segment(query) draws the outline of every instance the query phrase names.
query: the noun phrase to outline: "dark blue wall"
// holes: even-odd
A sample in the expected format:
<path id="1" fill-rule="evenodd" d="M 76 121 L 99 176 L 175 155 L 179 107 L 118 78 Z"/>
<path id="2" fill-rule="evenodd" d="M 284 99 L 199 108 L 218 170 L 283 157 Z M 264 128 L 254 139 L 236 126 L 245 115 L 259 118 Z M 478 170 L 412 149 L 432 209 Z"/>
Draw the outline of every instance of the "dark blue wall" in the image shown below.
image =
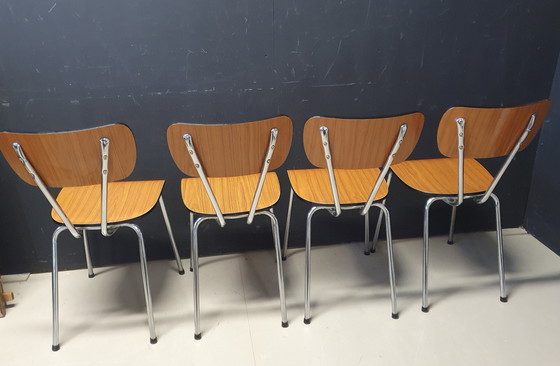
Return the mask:
<path id="1" fill-rule="evenodd" d="M 551 93 L 552 105 L 547 118 L 544 123 L 538 145 L 533 174 L 525 222 L 526 229 L 543 243 L 560 255 L 560 168 L 560 145 L 558 139 L 560 135 L 560 63 L 558 63 Z"/>
<path id="2" fill-rule="evenodd" d="M 179 174 L 166 148 L 165 129 L 172 122 L 225 123 L 260 119 L 287 113 L 295 122 L 293 148 L 285 165 L 279 172 L 284 194 L 276 209 L 282 228 L 285 221 L 287 182 L 285 168 L 308 168 L 300 137 L 305 120 L 311 116 L 372 117 L 419 111 L 426 115 L 425 129 L 412 158 L 438 157 L 435 135 L 439 117 L 452 105 L 493 106 L 525 104 L 548 97 L 560 48 L 560 4 L 557 0 L 433 1 L 401 0 L 342 1 L 336 0 L 217 0 L 195 1 L 171 0 L 0 0 L 0 129 L 23 131 L 52 131 L 90 127 L 112 122 L 125 122 L 135 131 L 138 147 L 138 163 L 131 179 L 166 178 L 164 194 L 183 257 L 188 253 L 187 213 L 179 199 Z M 49 217 L 49 206 L 37 189 L 21 182 L 0 158 L 0 199 L 2 203 L 0 254 L 0 273 L 49 270 L 50 262 L 50 236 L 55 226 Z M 517 158 L 497 191 L 503 202 L 503 220 L 505 227 L 517 227 L 523 223 L 535 150 L 535 144 Z M 201 250 L 203 255 L 272 247 L 267 222 L 257 220 L 256 231 L 246 230 L 245 223 L 231 224 L 223 231 L 209 224 L 203 228 Z M 423 197 L 394 182 L 389 202 L 395 238 L 421 235 Z M 94 264 L 103 265 L 137 260 L 133 234 L 120 232 L 113 238 L 92 237 Z M 361 240 L 363 220 L 347 213 L 337 221 L 326 215 L 317 215 L 316 244 Z M 163 221 L 157 211 L 139 220 L 147 241 L 149 259 L 171 258 Z M 493 228 L 492 209 L 466 206 L 458 212 L 457 231 L 469 231 Z M 61 268 L 84 267 L 82 244 L 64 235 L 61 245 Z M 294 206 L 291 246 L 303 245 L 306 205 L 298 201 Z M 434 208 L 433 234 L 446 232 L 449 207 Z M 484 163 L 494 172 L 501 161 L 489 161 Z"/>

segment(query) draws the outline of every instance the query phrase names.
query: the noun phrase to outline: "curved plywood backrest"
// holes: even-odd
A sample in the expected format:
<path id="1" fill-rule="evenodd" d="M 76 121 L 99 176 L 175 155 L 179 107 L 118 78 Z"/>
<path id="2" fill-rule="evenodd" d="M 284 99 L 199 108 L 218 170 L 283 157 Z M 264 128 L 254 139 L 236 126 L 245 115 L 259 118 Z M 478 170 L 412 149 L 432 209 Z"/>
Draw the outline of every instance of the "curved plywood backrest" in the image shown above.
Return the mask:
<path id="1" fill-rule="evenodd" d="M 531 115 L 536 114 L 534 126 L 520 148 L 520 152 L 530 143 L 537 133 L 543 122 L 550 106 L 550 100 L 545 100 L 520 107 L 503 108 L 486 108 L 454 107 L 446 111 L 439 124 L 437 139 L 440 152 L 447 157 L 457 157 L 458 153 L 457 140 L 457 126 L 456 119 L 461 118 L 465 119 L 464 152 L 464 158 L 486 158 L 504 156 L 510 153 L 530 121 Z"/>
<path id="2" fill-rule="evenodd" d="M 20 133 L 4 132 L 0 133 L 0 149 L 13 170 L 27 183 L 34 185 L 36 184 L 20 161 L 13 148 L 13 143 L 19 143 L 26 157 L 46 186 L 51 187 L 63 187 L 101 184 L 101 155 L 100 138 L 106 138 L 110 139 L 109 152 L 109 181 L 121 180 L 129 176 L 133 171 L 136 159 L 136 148 L 133 133 L 125 124 L 113 124 L 90 129 L 68 132 L 46 133 Z"/>
<path id="3" fill-rule="evenodd" d="M 179 123 L 169 126 L 167 130 L 167 139 L 170 152 L 178 168 L 187 175 L 192 176 L 198 175 L 187 149 L 182 135 L 190 134 L 196 151 L 207 176 L 221 177 L 245 175 L 259 173 L 262 169 L 270 138 L 270 131 L 274 128 L 278 128 L 278 135 L 272 159 L 268 170 L 273 170 L 282 165 L 288 155 L 292 138 L 292 120 L 286 116 L 281 116 L 260 121 L 232 124 L 210 125 Z"/>
<path id="4" fill-rule="evenodd" d="M 334 168 L 343 169 L 357 169 L 376 168 L 384 165 L 395 142 L 402 124 L 407 124 L 407 131 L 402 144 L 394 159 L 393 164 L 404 161 L 412 152 L 419 138 L 423 126 L 424 116 L 419 112 L 393 117 L 369 119 L 344 119 L 320 117 L 313 117 L 306 122 L 303 134 L 305 152 L 310 162 L 317 167 L 327 168 L 320 132 L 320 126 L 328 127 L 330 149 Z"/>

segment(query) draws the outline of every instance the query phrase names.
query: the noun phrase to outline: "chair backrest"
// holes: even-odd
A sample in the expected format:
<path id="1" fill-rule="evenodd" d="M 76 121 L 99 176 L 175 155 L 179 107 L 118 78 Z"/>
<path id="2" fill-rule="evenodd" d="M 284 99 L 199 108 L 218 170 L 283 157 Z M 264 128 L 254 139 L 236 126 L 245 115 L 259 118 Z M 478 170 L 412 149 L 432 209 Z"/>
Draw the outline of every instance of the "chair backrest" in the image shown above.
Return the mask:
<path id="1" fill-rule="evenodd" d="M 537 133 L 543 122 L 550 106 L 550 100 L 545 100 L 522 106 L 507 108 L 488 108 L 454 107 L 446 111 L 439 124 L 437 139 L 439 150 L 445 157 L 458 157 L 458 134 L 456 118 L 464 118 L 464 158 L 488 158 L 508 155 L 516 144 L 530 121 L 532 114 L 536 115 L 533 127 L 521 146 L 519 150 L 523 149 L 530 143 Z"/>
<path id="2" fill-rule="evenodd" d="M 278 129 L 278 136 L 271 161 L 268 170 L 272 171 L 282 165 L 288 155 L 292 138 L 292 120 L 285 115 L 264 120 L 233 124 L 207 125 L 199 124 L 175 123 L 167 128 L 167 139 L 170 152 L 178 168 L 188 176 L 199 176 L 187 149 L 183 137 L 186 133 L 191 135 L 194 146 L 207 177 L 221 177 L 236 176 L 260 173 L 263 167 L 263 160 L 267 152 L 270 139 L 270 131 L 274 128 Z"/>
<path id="3" fill-rule="evenodd" d="M 101 155 L 100 138 L 106 138 L 110 139 L 109 152 L 108 181 L 116 181 L 128 177 L 134 169 L 136 158 L 136 147 L 133 134 L 127 125 L 119 124 L 113 124 L 95 128 L 68 132 L 44 133 L 22 133 L 0 132 L 0 149 L 11 167 L 21 179 L 32 185 L 37 185 L 20 161 L 13 148 L 13 143 L 19 143 L 25 155 L 43 182 L 48 187 L 63 187 L 101 184 Z"/>
<path id="4" fill-rule="evenodd" d="M 333 168 L 338 169 L 363 169 L 380 167 L 384 165 L 395 143 L 402 124 L 407 124 L 406 135 L 393 161 L 394 164 L 404 161 L 412 152 L 419 138 L 423 125 L 424 118 L 423 114 L 417 112 L 388 118 L 358 119 L 348 119 L 317 117 L 310 118 L 305 124 L 303 135 L 304 148 L 309 161 L 315 166 L 321 168 L 327 167 L 320 131 L 320 127 L 324 126 L 328 128 L 330 150 L 331 151 Z"/>

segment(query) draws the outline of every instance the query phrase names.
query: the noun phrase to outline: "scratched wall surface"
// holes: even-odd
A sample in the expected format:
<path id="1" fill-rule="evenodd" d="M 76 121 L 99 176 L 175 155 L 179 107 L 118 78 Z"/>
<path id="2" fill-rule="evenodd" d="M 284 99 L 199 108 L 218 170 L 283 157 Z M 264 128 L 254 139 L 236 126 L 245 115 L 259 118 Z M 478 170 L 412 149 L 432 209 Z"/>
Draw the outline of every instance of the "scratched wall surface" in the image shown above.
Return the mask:
<path id="1" fill-rule="evenodd" d="M 284 195 L 275 210 L 283 230 L 286 217 L 288 187 L 284 169 L 310 167 L 302 148 L 301 133 L 305 119 L 315 115 L 350 117 L 384 116 L 416 111 L 426 114 L 426 125 L 413 158 L 438 157 L 435 137 L 439 116 L 452 105 L 510 106 L 548 98 L 560 47 L 559 3 L 555 0 L 438 1 L 376 0 L 367 1 L 301 0 L 190 1 L 174 0 L 0 0 L 0 126 L 2 130 L 49 131 L 85 128 L 111 122 L 124 122 L 134 130 L 138 146 L 138 160 L 132 179 L 166 178 L 165 197 L 182 256 L 188 257 L 188 215 L 178 198 L 180 174 L 166 149 L 165 128 L 173 122 L 222 123 L 249 121 L 287 113 L 294 121 L 293 149 L 279 173 Z M 50 265 L 50 238 L 55 226 L 49 217 L 49 206 L 37 189 L 19 181 L 2 158 L 0 162 L 0 198 L 4 212 L 0 221 L 0 273 L 48 271 Z M 211 223 L 201 228 L 201 254 L 206 255 L 272 247 L 268 223 L 259 218 L 253 231 L 244 224 L 231 222 L 223 231 Z M 497 192 L 503 199 L 503 220 L 505 227 L 516 227 L 523 223 L 535 150 L 533 145 L 516 159 Z M 388 204 L 392 215 L 395 238 L 421 236 L 423 197 L 394 182 Z M 318 244 L 357 241 L 363 236 L 363 219 L 347 213 L 338 220 L 319 214 L 315 218 L 314 242 Z M 121 229 L 112 239 L 91 235 L 94 265 L 105 265 L 137 260 L 134 235 Z M 172 258 L 160 212 L 156 210 L 138 221 L 146 238 L 149 259 Z M 458 212 L 457 231 L 464 232 L 492 228 L 492 208 L 467 205 Z M 60 268 L 79 268 L 85 265 L 81 243 L 63 234 L 60 245 Z M 294 205 L 290 246 L 303 246 L 307 205 L 297 200 Z M 449 208 L 434 207 L 432 233 L 441 234 L 447 230 Z M 501 161 L 487 161 L 488 168 L 494 172 Z"/>

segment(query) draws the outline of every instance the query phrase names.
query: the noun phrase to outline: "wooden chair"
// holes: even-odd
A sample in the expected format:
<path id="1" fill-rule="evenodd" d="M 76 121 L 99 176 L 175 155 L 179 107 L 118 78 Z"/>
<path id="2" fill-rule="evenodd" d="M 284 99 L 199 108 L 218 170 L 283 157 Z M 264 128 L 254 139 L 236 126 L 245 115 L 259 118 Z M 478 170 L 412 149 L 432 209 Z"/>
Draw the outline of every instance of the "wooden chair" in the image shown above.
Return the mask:
<path id="1" fill-rule="evenodd" d="M 199 269 L 198 248 L 198 230 L 203 221 L 216 220 L 222 228 L 228 219 L 246 218 L 247 224 L 251 224 L 255 215 L 267 215 L 271 221 L 275 246 L 281 308 L 282 326 L 287 328 L 288 324 L 285 301 L 283 274 L 278 224 L 272 208 L 280 197 L 280 187 L 276 173 L 270 171 L 279 167 L 285 160 L 288 154 L 292 137 L 292 120 L 285 116 L 245 123 L 222 125 L 208 125 L 177 123 L 170 126 L 167 131 L 167 139 L 171 154 L 178 168 L 185 174 L 197 178 L 184 178 L 181 182 L 182 199 L 190 214 L 191 244 L 191 269 L 194 273 L 194 303 L 195 339 L 201 339 L 200 320 Z M 194 214 L 200 215 L 193 225 Z"/>
<path id="2" fill-rule="evenodd" d="M 371 119 L 342 119 L 319 117 L 313 117 L 306 122 L 303 134 L 304 148 L 309 161 L 320 169 L 288 170 L 291 188 L 284 245 L 284 259 L 286 255 L 292 205 L 294 191 L 303 200 L 314 204 L 307 215 L 305 263 L 305 311 L 304 324 L 310 324 L 311 221 L 314 214 L 320 210 L 326 210 L 335 217 L 339 216 L 342 210 L 360 210 L 360 214 L 365 216 L 365 254 L 369 254 L 375 248 L 369 244 L 369 210 L 372 205 L 381 209 L 380 219 L 384 214 L 387 236 L 389 268 L 392 306 L 392 318 L 398 319 L 397 309 L 390 220 L 389 212 L 382 201 L 387 194 L 391 176 L 385 181 L 391 164 L 403 161 L 409 156 L 417 142 L 423 125 L 423 114 L 414 113 L 394 117 Z"/>
<path id="3" fill-rule="evenodd" d="M 546 100 L 524 106 L 509 108 L 479 108 L 457 107 L 449 109 L 443 116 L 439 125 L 437 139 L 439 150 L 446 158 L 408 161 L 392 166 L 394 172 L 407 186 L 432 196 L 426 202 L 424 211 L 423 274 L 422 312 L 429 312 L 428 293 L 429 229 L 429 210 L 432 204 L 438 201 L 443 201 L 452 207 L 448 244 L 453 244 L 454 227 L 457 207 L 461 205 L 465 199 L 472 199 L 479 204 L 483 204 L 491 197 L 495 203 L 495 208 L 498 251 L 498 261 L 500 289 L 500 300 L 507 303 L 503 258 L 503 242 L 502 237 L 499 199 L 493 192 L 497 184 L 517 152 L 524 149 L 531 141 L 538 131 L 550 106 L 550 101 Z M 497 175 L 493 177 L 476 159 L 497 157 L 508 156 Z"/>
<path id="4" fill-rule="evenodd" d="M 163 180 L 139 181 L 118 181 L 127 177 L 132 173 L 136 159 L 136 148 L 133 133 L 126 125 L 114 124 L 80 131 L 36 134 L 4 132 L 0 133 L 0 149 L 13 170 L 26 182 L 39 188 L 53 207 L 52 218 L 61 225 L 54 231 L 52 241 L 53 258 L 52 281 L 53 325 L 53 351 L 59 350 L 58 270 L 57 245 L 58 236 L 67 229 L 75 238 L 83 238 L 89 277 L 94 277 L 87 239 L 87 231 L 98 230 L 105 236 L 111 236 L 119 227 L 127 227 L 133 230 L 138 236 L 142 274 L 150 333 L 150 340 L 152 344 L 157 342 L 152 309 L 143 236 L 138 226 L 127 222 L 148 213 L 159 202 L 171 241 L 180 275 L 184 273 L 162 197 Z M 55 201 L 47 187 L 63 187 Z"/>

